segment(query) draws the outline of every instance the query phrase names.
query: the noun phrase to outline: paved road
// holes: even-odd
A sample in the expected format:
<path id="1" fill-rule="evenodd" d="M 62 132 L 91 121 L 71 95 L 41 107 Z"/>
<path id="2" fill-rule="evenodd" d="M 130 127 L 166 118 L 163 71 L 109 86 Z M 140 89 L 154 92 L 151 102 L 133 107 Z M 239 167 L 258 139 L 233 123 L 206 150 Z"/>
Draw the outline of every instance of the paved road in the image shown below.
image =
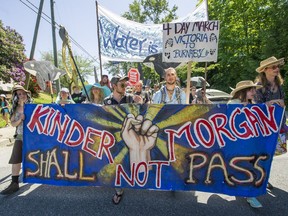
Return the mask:
<path id="1" fill-rule="evenodd" d="M 134 190 L 126 189 L 122 202 L 116 207 L 111 201 L 114 190 L 110 188 L 84 187 L 64 187 L 33 184 L 25 184 L 21 183 L 21 190 L 14 194 L 9 196 L 4 196 L 0 195 L 0 215 L 16 215 L 42 215 L 99 215 L 103 216 L 108 215 L 125 215 L 129 216 L 146 215 L 163 215 L 167 216 L 174 215 L 212 215 L 214 216 L 231 215 L 235 216 L 240 215 L 250 216 L 248 215 L 279 215 L 288 216 L 288 154 L 274 158 L 270 179 L 275 188 L 259 198 L 264 207 L 260 209 L 253 209 L 249 206 L 244 198 L 215 194 L 196 192 L 172 192 L 140 190 Z M 0 145 L 0 191 L 10 183 L 10 168 L 8 161 L 13 146 Z"/>

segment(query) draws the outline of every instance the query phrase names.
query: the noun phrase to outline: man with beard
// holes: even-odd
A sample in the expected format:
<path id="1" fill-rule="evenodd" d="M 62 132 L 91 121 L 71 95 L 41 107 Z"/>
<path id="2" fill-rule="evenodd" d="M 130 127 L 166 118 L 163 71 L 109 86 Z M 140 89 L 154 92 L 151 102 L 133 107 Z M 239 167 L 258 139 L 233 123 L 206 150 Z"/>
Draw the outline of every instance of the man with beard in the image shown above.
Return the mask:
<path id="1" fill-rule="evenodd" d="M 127 80 L 128 82 L 129 78 L 128 76 L 122 76 L 119 74 L 113 77 L 112 76 L 111 82 L 110 80 L 112 87 L 113 91 L 112 91 L 111 95 L 110 95 L 104 99 L 104 105 L 115 105 L 127 103 L 137 103 L 141 104 L 144 102 L 143 101 L 142 97 L 138 95 L 126 94 Z"/>
<path id="2" fill-rule="evenodd" d="M 143 100 L 141 96 L 137 95 L 127 94 L 126 92 L 127 82 L 130 78 L 127 76 L 122 76 L 119 74 L 111 78 L 111 83 L 113 91 L 112 92 L 109 96 L 104 99 L 104 105 L 116 105 L 128 103 L 135 103 L 142 104 Z M 112 200 L 115 205 L 119 204 L 121 200 L 124 193 L 123 189 L 121 188 L 115 188 L 115 193 L 112 199 Z"/>
<path id="3" fill-rule="evenodd" d="M 167 83 L 158 90 L 154 95 L 152 101 L 156 104 L 163 104 L 161 103 L 168 104 L 185 104 L 186 102 L 186 96 L 184 92 L 180 87 L 176 85 L 177 77 L 177 73 L 175 69 L 171 67 L 167 69 L 166 69 L 164 73 L 164 78 L 166 82 Z"/>

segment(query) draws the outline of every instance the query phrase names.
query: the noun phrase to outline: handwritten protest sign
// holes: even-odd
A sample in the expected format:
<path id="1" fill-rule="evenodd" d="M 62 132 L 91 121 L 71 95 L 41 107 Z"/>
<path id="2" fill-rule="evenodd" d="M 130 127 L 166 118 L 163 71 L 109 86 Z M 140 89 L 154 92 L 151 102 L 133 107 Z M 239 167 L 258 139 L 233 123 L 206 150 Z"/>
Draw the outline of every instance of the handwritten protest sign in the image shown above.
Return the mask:
<path id="1" fill-rule="evenodd" d="M 145 24 L 132 21 L 115 14 L 99 5 L 98 6 L 99 22 L 98 20 L 99 28 L 99 32 L 100 36 L 98 40 L 100 41 L 101 54 L 109 61 L 119 61 L 142 62 L 147 56 L 162 52 L 162 24 Z M 185 16 L 171 22 L 203 21 L 208 19 L 207 8 L 207 4 L 204 0 L 195 10 Z"/>
<path id="2" fill-rule="evenodd" d="M 27 104 L 25 108 L 23 163 L 24 182 L 57 185 L 123 187 L 143 189 L 170 190 L 195 190 L 241 196 L 257 196 L 265 193 L 279 128 L 283 114 L 283 110 L 280 106 L 250 105 L 244 107 L 240 105 L 167 105 L 160 104 L 142 105 L 129 104 L 118 106 L 97 106 L 90 104 L 77 104 L 61 106 L 57 105 Z"/>
<path id="3" fill-rule="evenodd" d="M 171 23 L 167 23 L 163 24 L 163 62 L 189 62 L 187 61 L 202 62 L 217 61 L 218 49 L 219 33 L 220 25 L 219 21 L 203 21 L 199 22 L 193 22 Z"/>

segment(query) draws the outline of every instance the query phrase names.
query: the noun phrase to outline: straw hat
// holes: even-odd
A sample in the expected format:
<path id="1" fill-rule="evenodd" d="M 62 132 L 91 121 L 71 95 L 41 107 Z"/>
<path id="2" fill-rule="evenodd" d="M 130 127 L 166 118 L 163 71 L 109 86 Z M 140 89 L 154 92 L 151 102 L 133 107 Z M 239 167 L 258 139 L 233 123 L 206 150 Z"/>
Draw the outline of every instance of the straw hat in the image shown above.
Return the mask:
<path id="1" fill-rule="evenodd" d="M 13 93 L 18 90 L 22 90 L 26 92 L 27 93 L 31 94 L 31 92 L 25 89 L 23 86 L 19 85 L 15 85 L 13 88 L 12 93 Z"/>
<path id="2" fill-rule="evenodd" d="M 234 88 L 233 91 L 230 93 L 233 97 L 235 94 L 235 93 L 239 91 L 247 88 L 256 87 L 256 89 L 258 89 L 262 87 L 262 85 L 255 84 L 250 80 L 244 80 L 246 81 L 241 81 L 237 83 L 235 90 Z"/>
<path id="3" fill-rule="evenodd" d="M 258 73 L 263 72 L 266 67 L 274 65 L 284 65 L 284 58 L 278 59 L 276 57 L 272 56 L 272 57 L 266 59 L 260 62 L 260 65 L 256 70 Z"/>

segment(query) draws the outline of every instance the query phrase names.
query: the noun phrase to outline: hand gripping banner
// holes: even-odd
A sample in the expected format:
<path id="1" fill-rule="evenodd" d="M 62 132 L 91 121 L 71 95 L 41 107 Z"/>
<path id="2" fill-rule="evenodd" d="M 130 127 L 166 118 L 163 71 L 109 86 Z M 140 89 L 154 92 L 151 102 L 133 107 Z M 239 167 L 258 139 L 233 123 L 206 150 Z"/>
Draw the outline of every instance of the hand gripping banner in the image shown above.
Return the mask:
<path id="1" fill-rule="evenodd" d="M 25 109 L 23 156 L 23 164 L 24 182 L 73 186 L 91 186 L 120 187 L 140 189 L 200 191 L 218 193 L 239 196 L 258 196 L 265 193 L 279 130 L 284 110 L 280 106 L 252 105 L 167 105 L 159 104 L 141 105 L 129 104 L 118 106 L 97 106 L 90 104 L 77 104 L 61 106 L 54 104 L 26 104 Z"/>

